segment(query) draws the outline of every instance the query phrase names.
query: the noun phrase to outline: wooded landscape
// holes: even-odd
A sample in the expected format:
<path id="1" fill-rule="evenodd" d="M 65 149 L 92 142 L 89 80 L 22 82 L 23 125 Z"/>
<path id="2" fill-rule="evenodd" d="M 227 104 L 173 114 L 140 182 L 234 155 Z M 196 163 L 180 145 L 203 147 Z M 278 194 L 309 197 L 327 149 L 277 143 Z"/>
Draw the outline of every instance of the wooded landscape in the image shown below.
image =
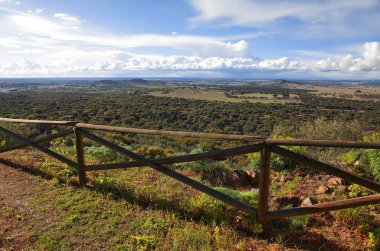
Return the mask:
<path id="1" fill-rule="evenodd" d="M 251 250 L 268 247 L 274 250 L 324 247 L 329 250 L 338 249 L 377 249 L 380 235 L 380 222 L 379 205 L 369 205 L 329 212 L 296 216 L 279 220 L 274 213 L 269 215 L 269 231 L 264 235 L 262 226 L 253 215 L 247 214 L 145 167 L 128 167 L 132 159 L 89 139 L 83 138 L 84 156 L 87 167 L 88 184 L 84 191 L 77 191 L 75 187 L 79 184 L 78 170 L 28 148 L 1 154 L 1 163 L 14 166 L 43 178 L 43 182 L 51 191 L 47 194 L 37 187 L 33 203 L 46 205 L 35 209 L 40 217 L 46 217 L 46 210 L 54 210 L 59 216 L 56 226 L 44 226 L 45 235 L 38 235 L 30 224 L 42 227 L 40 221 L 31 217 L 28 213 L 11 208 L 2 202 L 3 211 L 2 216 L 10 224 L 16 224 L 31 235 L 33 246 L 42 249 L 68 249 L 86 244 L 75 241 L 76 235 L 100 245 L 101 239 L 119 250 L 140 249 L 212 250 L 217 249 Z M 310 91 L 310 87 L 290 87 L 282 81 L 275 81 L 271 85 L 261 83 L 236 85 L 167 83 L 154 81 L 104 81 L 61 85 L 47 90 L 43 88 L 29 89 L 31 85 L 20 85 L 19 90 L 0 93 L 0 117 L 13 118 L 73 121 L 102 125 L 193 132 L 202 132 L 267 137 L 278 142 L 295 139 L 380 142 L 380 102 L 375 94 L 358 99 L 356 95 L 366 93 L 369 87 L 356 88 L 352 92 L 329 97 Z M 281 210 L 285 214 L 298 207 L 313 207 L 313 205 L 348 199 L 353 202 L 361 196 L 377 196 L 375 192 L 344 179 L 311 169 L 305 162 L 299 163 L 280 154 L 288 154 L 297 160 L 298 154 L 326 163 L 344 171 L 375 182 L 380 182 L 380 155 L 378 149 L 339 148 L 306 146 L 294 144 L 274 151 L 268 160 L 271 167 L 269 189 L 269 210 Z M 214 190 L 255 207 L 259 207 L 260 152 L 179 163 L 169 161 L 167 165 L 170 169 L 213 188 Z M 113 131 L 108 132 L 103 130 L 90 137 L 100 137 L 121 147 L 149 159 L 178 159 L 188 154 L 196 156 L 227 148 L 248 147 L 244 141 L 195 137 L 177 137 Z M 2 121 L 1 126 L 32 140 L 42 141 L 44 137 L 57 136 L 47 147 L 72 161 L 76 161 L 77 147 L 75 137 L 59 125 L 31 124 L 27 123 L 17 124 Z M 23 143 L 3 131 L 0 136 L 1 149 Z M 281 99 L 291 99 L 298 96 L 298 102 L 281 102 Z M 3 244 L 12 246 L 12 239 L 1 239 Z M 198 92 L 213 93 L 218 95 L 195 96 Z M 105 203 L 108 211 L 99 208 L 99 203 Z M 219 94 L 228 99 L 217 101 Z M 120 167 L 129 168 L 124 170 L 112 170 Z M 175 97 L 179 92 L 185 97 Z M 116 236 L 106 241 L 116 231 Z M 126 217 L 135 218 L 131 223 Z M 96 223 L 88 230 L 87 225 Z M 95 228 L 105 229 L 98 233 Z M 145 219 L 147 213 L 152 215 Z"/>

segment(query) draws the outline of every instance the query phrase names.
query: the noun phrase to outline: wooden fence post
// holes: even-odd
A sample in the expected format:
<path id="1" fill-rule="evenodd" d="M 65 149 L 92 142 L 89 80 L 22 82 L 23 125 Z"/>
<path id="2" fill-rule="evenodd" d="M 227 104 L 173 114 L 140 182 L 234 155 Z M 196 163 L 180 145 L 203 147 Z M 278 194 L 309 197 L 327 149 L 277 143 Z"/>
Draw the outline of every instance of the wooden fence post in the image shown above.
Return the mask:
<path id="1" fill-rule="evenodd" d="M 261 152 L 260 174 L 259 179 L 259 193 L 258 216 L 258 221 L 262 226 L 263 232 L 267 232 L 267 216 L 268 208 L 269 192 L 270 178 L 271 156 L 270 146 L 264 145 Z"/>
<path id="2" fill-rule="evenodd" d="M 78 166 L 79 181 L 81 185 L 86 185 L 87 183 L 86 175 L 84 170 L 83 169 L 85 166 L 84 150 L 83 145 L 83 137 L 80 128 L 74 127 L 74 131 L 76 146 L 76 150 Z"/>

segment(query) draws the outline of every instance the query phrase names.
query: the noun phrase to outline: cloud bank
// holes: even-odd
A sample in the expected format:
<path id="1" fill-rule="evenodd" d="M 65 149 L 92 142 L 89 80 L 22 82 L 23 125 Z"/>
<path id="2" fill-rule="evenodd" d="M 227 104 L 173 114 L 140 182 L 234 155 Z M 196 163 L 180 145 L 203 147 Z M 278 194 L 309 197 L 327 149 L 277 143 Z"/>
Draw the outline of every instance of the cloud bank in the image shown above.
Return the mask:
<path id="1" fill-rule="evenodd" d="M 147 72 L 152 71 L 223 71 L 233 70 L 245 72 L 266 71 L 320 72 L 336 72 L 349 75 L 365 72 L 369 72 L 379 74 L 380 70 L 380 42 L 369 42 L 364 44 L 363 49 L 362 56 L 354 58 L 351 54 L 340 58 L 328 58 L 313 62 L 294 61 L 286 57 L 275 59 L 264 59 L 237 57 L 233 58 L 215 57 L 181 56 L 139 55 L 120 50 L 105 50 L 101 51 L 97 50 L 86 51 L 77 49 L 75 50 L 67 50 L 55 53 L 35 61 L 24 60 L 19 62 L 6 63 L 0 64 L 0 73 L 6 75 L 25 75 L 44 74 L 48 75 L 63 74 L 90 74 L 91 72 L 98 73 L 115 73 L 119 74 L 124 72 L 143 71 Z"/>
<path id="2" fill-rule="evenodd" d="M 5 9 L 0 6 L 0 77 L 63 76 L 90 76 L 94 74 L 108 76 L 132 76 L 136 74 L 150 76 L 176 73 L 177 72 L 207 72 L 241 74 L 254 77 L 256 72 L 266 72 L 270 74 L 278 72 L 310 74 L 325 76 L 347 77 L 352 76 L 376 78 L 380 77 L 380 43 L 375 41 L 363 43 L 360 54 L 337 55 L 311 60 L 294 60 L 286 56 L 275 58 L 261 58 L 255 57 L 246 38 L 265 36 L 271 33 L 265 32 L 232 35 L 223 37 L 179 34 L 115 34 L 92 27 L 79 17 L 67 13 L 59 12 L 49 15 L 41 9 L 23 12 Z M 298 1 L 279 1 L 271 0 L 266 2 L 258 1 L 236 0 L 240 2 L 231 8 L 231 1 L 223 0 L 216 2 L 216 0 L 195 0 L 191 2 L 200 14 L 192 20 L 199 23 L 227 17 L 230 23 L 253 25 L 275 21 L 284 17 L 291 16 L 301 19 L 315 20 L 327 9 L 333 17 L 357 8 L 370 8 L 376 0 L 345 1 L 343 5 L 340 1 L 324 0 L 327 6 L 322 8 L 315 5 L 316 1 L 309 3 Z M 155 48 L 168 48 L 167 56 L 157 53 L 141 54 L 134 49 Z M 260 15 L 262 9 L 272 5 L 281 6 L 281 8 L 275 8 L 267 15 Z M 248 13 L 252 9 L 256 9 L 254 13 Z M 216 9 L 210 7 L 218 5 Z"/>

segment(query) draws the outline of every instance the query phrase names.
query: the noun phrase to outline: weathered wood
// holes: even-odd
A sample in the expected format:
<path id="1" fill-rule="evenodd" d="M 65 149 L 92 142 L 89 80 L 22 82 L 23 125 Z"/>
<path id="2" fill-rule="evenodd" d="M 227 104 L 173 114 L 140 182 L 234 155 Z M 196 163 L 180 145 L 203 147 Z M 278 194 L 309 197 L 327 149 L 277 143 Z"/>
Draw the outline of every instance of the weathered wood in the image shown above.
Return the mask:
<path id="1" fill-rule="evenodd" d="M 277 146 L 272 146 L 271 150 L 273 152 L 302 164 L 306 166 L 309 166 L 317 170 L 322 171 L 352 182 L 375 191 L 380 192 L 380 184 L 374 181 L 368 180 L 368 179 L 351 174 L 343 170 L 316 160 L 312 159 L 308 157 Z"/>
<path id="2" fill-rule="evenodd" d="M 221 158 L 225 157 L 229 157 L 238 155 L 251 153 L 255 152 L 259 152 L 263 146 L 260 144 L 256 144 L 254 145 L 250 145 L 246 146 L 227 149 L 211 151 L 203 153 L 186 155 L 180 156 L 169 157 L 156 159 L 148 159 L 160 164 L 170 164 L 188 162 L 203 160 Z M 140 167 L 145 165 L 141 162 L 137 161 L 133 161 L 129 162 L 118 163 L 110 164 L 92 165 L 84 167 L 84 170 L 88 171 L 101 170 L 120 169 L 125 168 Z"/>
<path id="3" fill-rule="evenodd" d="M 55 139 L 66 136 L 72 134 L 72 129 L 67 129 L 51 135 L 44 136 L 35 140 L 33 140 L 34 143 L 39 144 L 45 142 L 49 142 Z M 23 143 L 19 144 L 17 144 L 13 146 L 5 147 L 7 148 L 0 149 L 0 153 L 2 153 L 18 149 L 24 148 L 29 146 L 29 144 Z"/>
<path id="4" fill-rule="evenodd" d="M 267 230 L 267 214 L 269 206 L 268 207 L 269 194 L 270 176 L 271 158 L 271 154 L 270 147 L 265 145 L 262 149 L 261 154 L 260 172 L 259 181 L 259 192 L 258 215 L 258 221 L 262 226 L 263 231 L 266 232 Z"/>
<path id="5" fill-rule="evenodd" d="M 74 131 L 75 139 L 76 151 L 78 166 L 79 181 L 81 185 L 86 185 L 87 183 L 86 175 L 84 170 L 85 164 L 84 152 L 83 141 L 83 137 L 81 133 L 81 129 L 76 127 L 75 126 Z"/>
<path id="6" fill-rule="evenodd" d="M 148 166 L 166 175 L 175 179 L 192 187 L 209 195 L 218 199 L 239 209 L 247 213 L 257 216 L 257 209 L 251 206 L 236 199 L 230 197 L 225 194 L 211 188 L 188 177 L 178 173 L 151 160 L 149 160 L 126 149 L 122 147 L 101 138 L 97 136 L 86 131 L 82 131 L 82 134 L 86 137 L 99 143 L 121 154 L 134 159 L 142 163 L 146 166 Z"/>
<path id="7" fill-rule="evenodd" d="M 271 145 L 294 146 L 306 146 L 323 147 L 346 148 L 355 148 L 376 149 L 380 149 L 380 142 L 370 142 L 354 141 L 350 141 L 328 140 L 315 140 L 295 139 L 266 139 L 264 144 Z"/>
<path id="8" fill-rule="evenodd" d="M 318 204 L 310 206 L 293 208 L 276 211 L 272 211 L 267 213 L 267 219 L 271 220 L 275 219 L 279 219 L 289 217 L 309 214 L 325 212 L 330 211 L 347 208 L 362 206 L 380 203 L 380 194 L 376 194 L 374 195 L 364 196 L 362 197 L 349 199 L 323 203 Z"/>
<path id="9" fill-rule="evenodd" d="M 40 145 L 15 133 L 4 128 L 0 127 L 0 130 L 9 135 L 31 146 L 60 161 L 70 166 L 77 168 L 77 163 L 63 156 L 44 147 L 40 146 Z"/>
<path id="10" fill-rule="evenodd" d="M 54 125 L 67 126 L 74 126 L 78 123 L 77 122 L 71 121 L 61 121 L 43 120 L 34 120 L 20 119 L 4 118 L 0 118 L 0 121 L 7 122 L 17 123 L 34 124 Z"/>
<path id="11" fill-rule="evenodd" d="M 182 132 L 178 131 L 168 131 L 160 130 L 140 129 L 136 128 L 118 127 L 114 126 L 96 125 L 90 124 L 78 123 L 76 126 L 80 128 L 105 131 L 121 132 L 141 134 L 159 135 L 170 136 L 183 137 L 198 138 L 219 139 L 238 140 L 249 141 L 260 142 L 264 139 L 262 137 L 246 135 L 221 134 L 209 133 Z"/>

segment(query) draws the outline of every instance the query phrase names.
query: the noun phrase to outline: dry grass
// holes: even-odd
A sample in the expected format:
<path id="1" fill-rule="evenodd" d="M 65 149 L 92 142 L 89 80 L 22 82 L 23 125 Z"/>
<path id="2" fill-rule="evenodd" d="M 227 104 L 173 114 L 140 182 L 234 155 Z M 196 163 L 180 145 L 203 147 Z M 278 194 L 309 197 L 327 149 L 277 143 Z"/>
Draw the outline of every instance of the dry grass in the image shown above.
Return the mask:
<path id="1" fill-rule="evenodd" d="M 302 89 L 312 91 L 316 95 L 327 98 L 338 98 L 354 100 L 369 100 L 362 95 L 379 95 L 379 96 L 371 99 L 379 101 L 380 100 L 380 87 L 361 87 L 363 86 L 355 87 L 348 87 L 326 86 L 303 85 L 298 84 L 289 84 L 286 86 L 290 89 Z M 356 91 L 360 90 L 359 96 Z"/>
<path id="2" fill-rule="evenodd" d="M 275 103 L 283 104 L 288 103 L 300 103 L 301 101 L 299 100 L 297 95 L 291 95 L 289 99 L 281 99 L 281 95 L 277 96 L 280 98 L 276 98 L 271 94 L 254 93 L 241 95 L 235 95 L 240 98 L 235 98 L 227 97 L 222 91 L 214 90 L 209 90 L 198 88 L 197 89 L 191 88 L 176 88 L 171 90 L 167 93 L 160 91 L 155 91 L 149 92 L 149 96 L 150 95 L 157 97 L 164 97 L 179 98 L 201 100 L 213 101 L 230 102 L 239 102 L 262 103 L 268 104 Z"/>

